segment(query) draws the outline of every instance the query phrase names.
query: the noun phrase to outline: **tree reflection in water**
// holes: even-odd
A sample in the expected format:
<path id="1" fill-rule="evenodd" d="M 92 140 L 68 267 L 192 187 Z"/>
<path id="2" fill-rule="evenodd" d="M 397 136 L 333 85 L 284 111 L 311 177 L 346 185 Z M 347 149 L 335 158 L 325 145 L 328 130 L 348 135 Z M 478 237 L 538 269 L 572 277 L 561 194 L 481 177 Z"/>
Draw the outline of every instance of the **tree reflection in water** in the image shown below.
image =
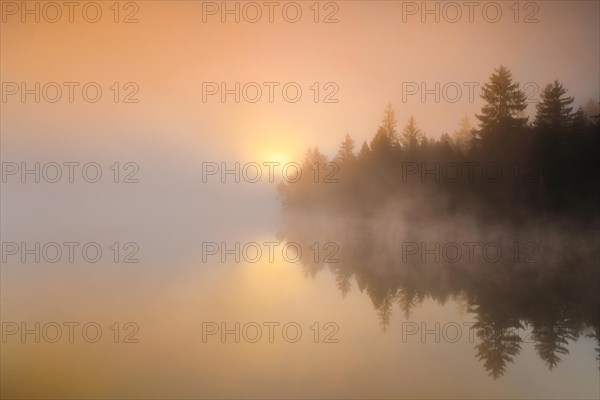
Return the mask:
<path id="1" fill-rule="evenodd" d="M 300 262 L 307 277 L 314 277 L 321 269 L 330 268 L 343 297 L 350 291 L 354 279 L 360 291 L 368 295 L 385 330 L 396 307 L 407 317 L 426 299 L 432 299 L 443 305 L 450 300 L 462 302 L 475 319 L 476 355 L 492 378 L 499 378 L 521 350 L 524 338 L 520 334 L 527 328 L 532 330 L 526 338 L 533 341 L 537 354 L 551 370 L 569 353 L 568 344 L 584 335 L 593 336 L 598 342 L 600 333 L 598 308 L 600 298 L 597 235 L 594 231 L 551 226 L 488 226 L 482 229 L 458 220 L 419 226 L 403 225 L 388 218 L 372 219 L 310 215 L 286 212 L 279 236 L 281 240 L 298 243 L 305 253 Z M 457 253 L 443 252 L 444 244 L 460 244 L 471 242 L 472 254 L 463 252 L 459 259 Z M 335 244 L 335 250 L 317 257 L 309 250 L 330 242 Z M 500 259 L 477 250 L 490 243 L 503 252 Z M 600 342 L 596 350 L 600 361 Z M 391 226 L 404 226 L 394 231 Z M 415 252 L 415 244 L 423 249 Z"/>

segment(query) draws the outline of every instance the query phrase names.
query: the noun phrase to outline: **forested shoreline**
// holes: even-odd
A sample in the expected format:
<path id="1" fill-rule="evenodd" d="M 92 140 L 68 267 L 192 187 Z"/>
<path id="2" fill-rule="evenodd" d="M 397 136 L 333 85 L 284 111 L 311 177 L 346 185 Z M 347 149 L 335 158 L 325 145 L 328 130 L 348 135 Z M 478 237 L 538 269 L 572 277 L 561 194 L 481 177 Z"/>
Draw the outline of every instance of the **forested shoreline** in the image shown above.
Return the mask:
<path id="1" fill-rule="evenodd" d="M 466 118 L 458 131 L 433 140 L 422 132 L 413 118 L 399 131 L 393 109 L 389 105 L 373 139 L 357 149 L 351 136 L 347 134 L 331 162 L 316 148 L 309 149 L 302 164 L 303 173 L 296 182 L 282 182 L 278 188 L 283 206 L 282 226 L 278 239 L 296 243 L 306 250 L 325 243 L 337 251 L 327 260 L 303 260 L 303 270 L 311 278 L 327 266 L 334 275 L 338 289 L 345 296 L 355 286 L 369 297 L 384 329 L 389 325 L 396 305 L 408 321 L 413 310 L 429 298 L 443 305 L 452 298 L 474 317 L 475 354 L 491 377 L 499 379 L 529 341 L 549 369 L 554 369 L 569 352 L 570 343 L 588 337 L 596 341 L 596 360 L 600 360 L 600 322 L 597 311 L 600 302 L 599 237 L 598 221 L 599 117 L 572 107 L 574 100 L 558 80 L 544 88 L 533 122 L 525 118 L 525 96 L 507 68 L 499 67 L 481 91 L 486 103 L 477 117 L 478 126 L 471 129 Z M 446 245 L 460 246 L 466 243 L 493 243 L 514 255 L 515 246 L 532 245 L 537 258 L 515 258 L 493 261 L 480 258 L 472 262 L 439 257 Z M 407 244 L 419 249 L 419 257 L 406 257 Z"/>
<path id="2" fill-rule="evenodd" d="M 533 121 L 524 116 L 526 97 L 508 69 L 501 66 L 493 72 L 480 93 L 486 104 L 476 116 L 478 125 L 471 128 L 468 116 L 463 119 L 461 128 L 450 134 L 444 133 L 437 139 L 426 136 L 412 116 L 401 130 L 398 126 L 394 111 L 390 105 L 385 109 L 383 119 L 370 143 L 364 142 L 359 148 L 347 133 L 336 155 L 330 160 L 315 147 L 308 150 L 302 163 L 303 171 L 319 169 L 318 173 L 304 173 L 298 182 L 280 184 L 278 189 L 284 209 L 288 211 L 316 210 L 334 210 L 339 213 L 367 216 L 389 202 L 413 203 L 416 207 L 408 207 L 405 217 L 418 218 L 422 215 L 457 213 L 485 218 L 520 219 L 525 218 L 566 218 L 587 222 L 597 220 L 597 206 L 600 202 L 597 179 L 600 163 L 598 154 L 600 134 L 599 115 L 586 115 L 581 107 L 575 110 L 573 106 L 574 100 L 558 80 L 547 85 L 542 92 Z"/>

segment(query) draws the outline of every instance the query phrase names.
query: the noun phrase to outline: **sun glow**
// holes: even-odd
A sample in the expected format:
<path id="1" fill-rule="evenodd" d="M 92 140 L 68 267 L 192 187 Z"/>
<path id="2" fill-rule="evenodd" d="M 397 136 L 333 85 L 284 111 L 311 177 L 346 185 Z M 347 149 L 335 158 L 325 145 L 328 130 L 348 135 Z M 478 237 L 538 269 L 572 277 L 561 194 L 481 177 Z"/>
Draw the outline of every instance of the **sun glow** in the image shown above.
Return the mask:
<path id="1" fill-rule="evenodd" d="M 266 156 L 264 161 L 273 162 L 278 162 L 281 164 L 285 164 L 290 162 L 293 161 L 289 155 L 281 151 L 270 151 L 272 152 L 268 152 Z"/>

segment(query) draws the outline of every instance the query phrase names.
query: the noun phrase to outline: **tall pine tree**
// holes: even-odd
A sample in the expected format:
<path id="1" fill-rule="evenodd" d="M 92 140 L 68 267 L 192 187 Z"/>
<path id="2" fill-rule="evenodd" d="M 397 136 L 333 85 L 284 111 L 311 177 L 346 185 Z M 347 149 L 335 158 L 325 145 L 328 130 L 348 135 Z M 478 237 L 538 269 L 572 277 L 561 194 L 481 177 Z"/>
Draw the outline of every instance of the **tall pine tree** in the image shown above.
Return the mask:
<path id="1" fill-rule="evenodd" d="M 481 98 L 487 103 L 482 107 L 481 114 L 476 114 L 477 119 L 480 121 L 480 127 L 476 132 L 477 137 L 483 146 L 493 148 L 503 141 L 517 135 L 520 130 L 525 127 L 528 118 L 522 116 L 527 105 L 525 101 L 526 97 L 525 93 L 519 88 L 519 83 L 513 82 L 512 74 L 505 66 L 500 66 L 491 76 L 489 81 L 482 88 Z"/>
<path id="2" fill-rule="evenodd" d="M 536 105 L 537 111 L 534 123 L 540 130 L 550 132 L 558 132 L 565 131 L 571 125 L 572 117 L 572 107 L 570 106 L 574 100 L 572 97 L 565 96 L 567 90 L 556 80 L 551 84 L 547 85 L 541 94 L 541 101 Z"/>
<path id="3" fill-rule="evenodd" d="M 384 112 L 384 116 L 376 134 L 372 140 L 370 146 L 371 151 L 379 157 L 386 159 L 391 157 L 398 145 L 398 135 L 396 129 L 396 121 L 394 112 L 390 103 L 389 102 Z"/>
<path id="4" fill-rule="evenodd" d="M 409 150 L 414 150 L 423 144 L 425 140 L 425 136 L 421 130 L 417 126 L 415 119 L 411 116 L 407 124 L 404 128 L 400 136 L 400 142 L 404 149 Z"/>
<path id="5" fill-rule="evenodd" d="M 356 157 L 354 153 L 355 142 L 347 132 L 344 139 L 340 145 L 336 156 L 335 161 L 339 163 L 345 163 L 354 161 Z"/>

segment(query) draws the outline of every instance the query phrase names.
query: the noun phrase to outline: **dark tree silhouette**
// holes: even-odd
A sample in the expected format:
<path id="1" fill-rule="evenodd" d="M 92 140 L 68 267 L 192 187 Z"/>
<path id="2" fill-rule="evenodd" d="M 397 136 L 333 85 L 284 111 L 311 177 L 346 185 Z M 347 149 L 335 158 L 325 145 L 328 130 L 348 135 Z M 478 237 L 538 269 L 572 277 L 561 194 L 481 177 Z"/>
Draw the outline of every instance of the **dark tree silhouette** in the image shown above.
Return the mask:
<path id="1" fill-rule="evenodd" d="M 407 125 L 403 129 L 400 136 L 400 143 L 404 149 L 414 150 L 426 143 L 426 137 L 422 132 L 417 126 L 415 119 L 411 116 L 408 121 Z"/>
<path id="2" fill-rule="evenodd" d="M 565 97 L 567 91 L 556 79 L 553 84 L 547 85 L 541 94 L 541 101 L 537 105 L 537 114 L 534 122 L 535 126 L 544 131 L 548 131 L 552 133 L 560 132 L 564 132 L 571 126 L 572 114 L 572 107 L 570 107 L 574 100 L 572 97 Z"/>
<path id="3" fill-rule="evenodd" d="M 523 111 L 526 109 L 526 95 L 512 79 L 512 74 L 506 67 L 502 66 L 491 75 L 489 82 L 483 84 L 481 98 L 487 102 L 483 107 L 480 114 L 475 115 L 480 122 L 480 126 L 476 133 L 477 138 L 485 145 L 490 146 L 495 146 L 502 143 L 510 137 L 518 134 L 526 125 L 528 118 L 522 116 Z"/>
<path id="4" fill-rule="evenodd" d="M 304 174 L 298 181 L 281 183 L 278 188 L 283 206 L 283 229 L 281 237 L 308 247 L 317 242 L 335 241 L 339 245 L 338 264 L 303 259 L 305 274 L 311 278 L 328 265 L 336 277 L 336 283 L 343 296 L 350 291 L 354 281 L 360 291 L 368 295 L 384 329 L 391 323 L 395 303 L 407 317 L 428 297 L 442 304 L 456 298 L 475 314 L 477 338 L 476 355 L 491 376 L 497 379 L 520 352 L 522 339 L 519 334 L 525 326 L 530 327 L 536 351 L 549 369 L 555 368 L 563 357 L 568 356 L 568 344 L 592 328 L 597 342 L 600 323 L 600 273 L 598 241 L 600 222 L 598 207 L 600 196 L 597 174 L 600 169 L 600 121 L 598 116 L 591 118 L 580 108 L 573 112 L 574 99 L 566 95 L 567 91 L 557 80 L 543 90 L 534 123 L 527 125 L 525 96 L 507 68 L 499 67 L 481 89 L 485 104 L 477 117 L 480 126 L 472 130 L 468 117 L 462 119 L 460 130 L 451 135 L 443 134 L 435 141 L 421 132 L 412 117 L 399 135 L 393 109 L 389 105 L 370 145 L 364 142 L 355 156 L 353 139 L 346 134 L 334 159 L 338 168 L 336 184 L 313 179 L 327 175 L 327 157 L 316 148 L 308 150 L 302 164 Z M 539 246 L 538 255 L 552 255 L 536 264 L 515 260 L 502 260 L 491 267 L 480 258 L 475 260 L 475 266 L 447 262 L 431 265 L 405 260 L 396 240 L 389 239 L 389 231 L 399 232 L 400 242 L 419 242 L 426 239 L 465 241 L 467 233 L 473 230 L 465 221 L 472 221 L 482 241 L 498 241 L 507 234 L 531 236 Z M 466 172 L 460 180 L 440 179 L 441 169 L 448 165 L 481 165 L 493 163 L 504 172 L 494 183 L 479 179 L 469 180 Z M 478 228 L 494 232 L 496 225 L 503 233 L 488 238 Z M 426 169 L 427 179 L 416 169 Z M 480 168 L 473 176 L 481 176 Z M 407 165 L 414 169 L 408 174 Z"/>

